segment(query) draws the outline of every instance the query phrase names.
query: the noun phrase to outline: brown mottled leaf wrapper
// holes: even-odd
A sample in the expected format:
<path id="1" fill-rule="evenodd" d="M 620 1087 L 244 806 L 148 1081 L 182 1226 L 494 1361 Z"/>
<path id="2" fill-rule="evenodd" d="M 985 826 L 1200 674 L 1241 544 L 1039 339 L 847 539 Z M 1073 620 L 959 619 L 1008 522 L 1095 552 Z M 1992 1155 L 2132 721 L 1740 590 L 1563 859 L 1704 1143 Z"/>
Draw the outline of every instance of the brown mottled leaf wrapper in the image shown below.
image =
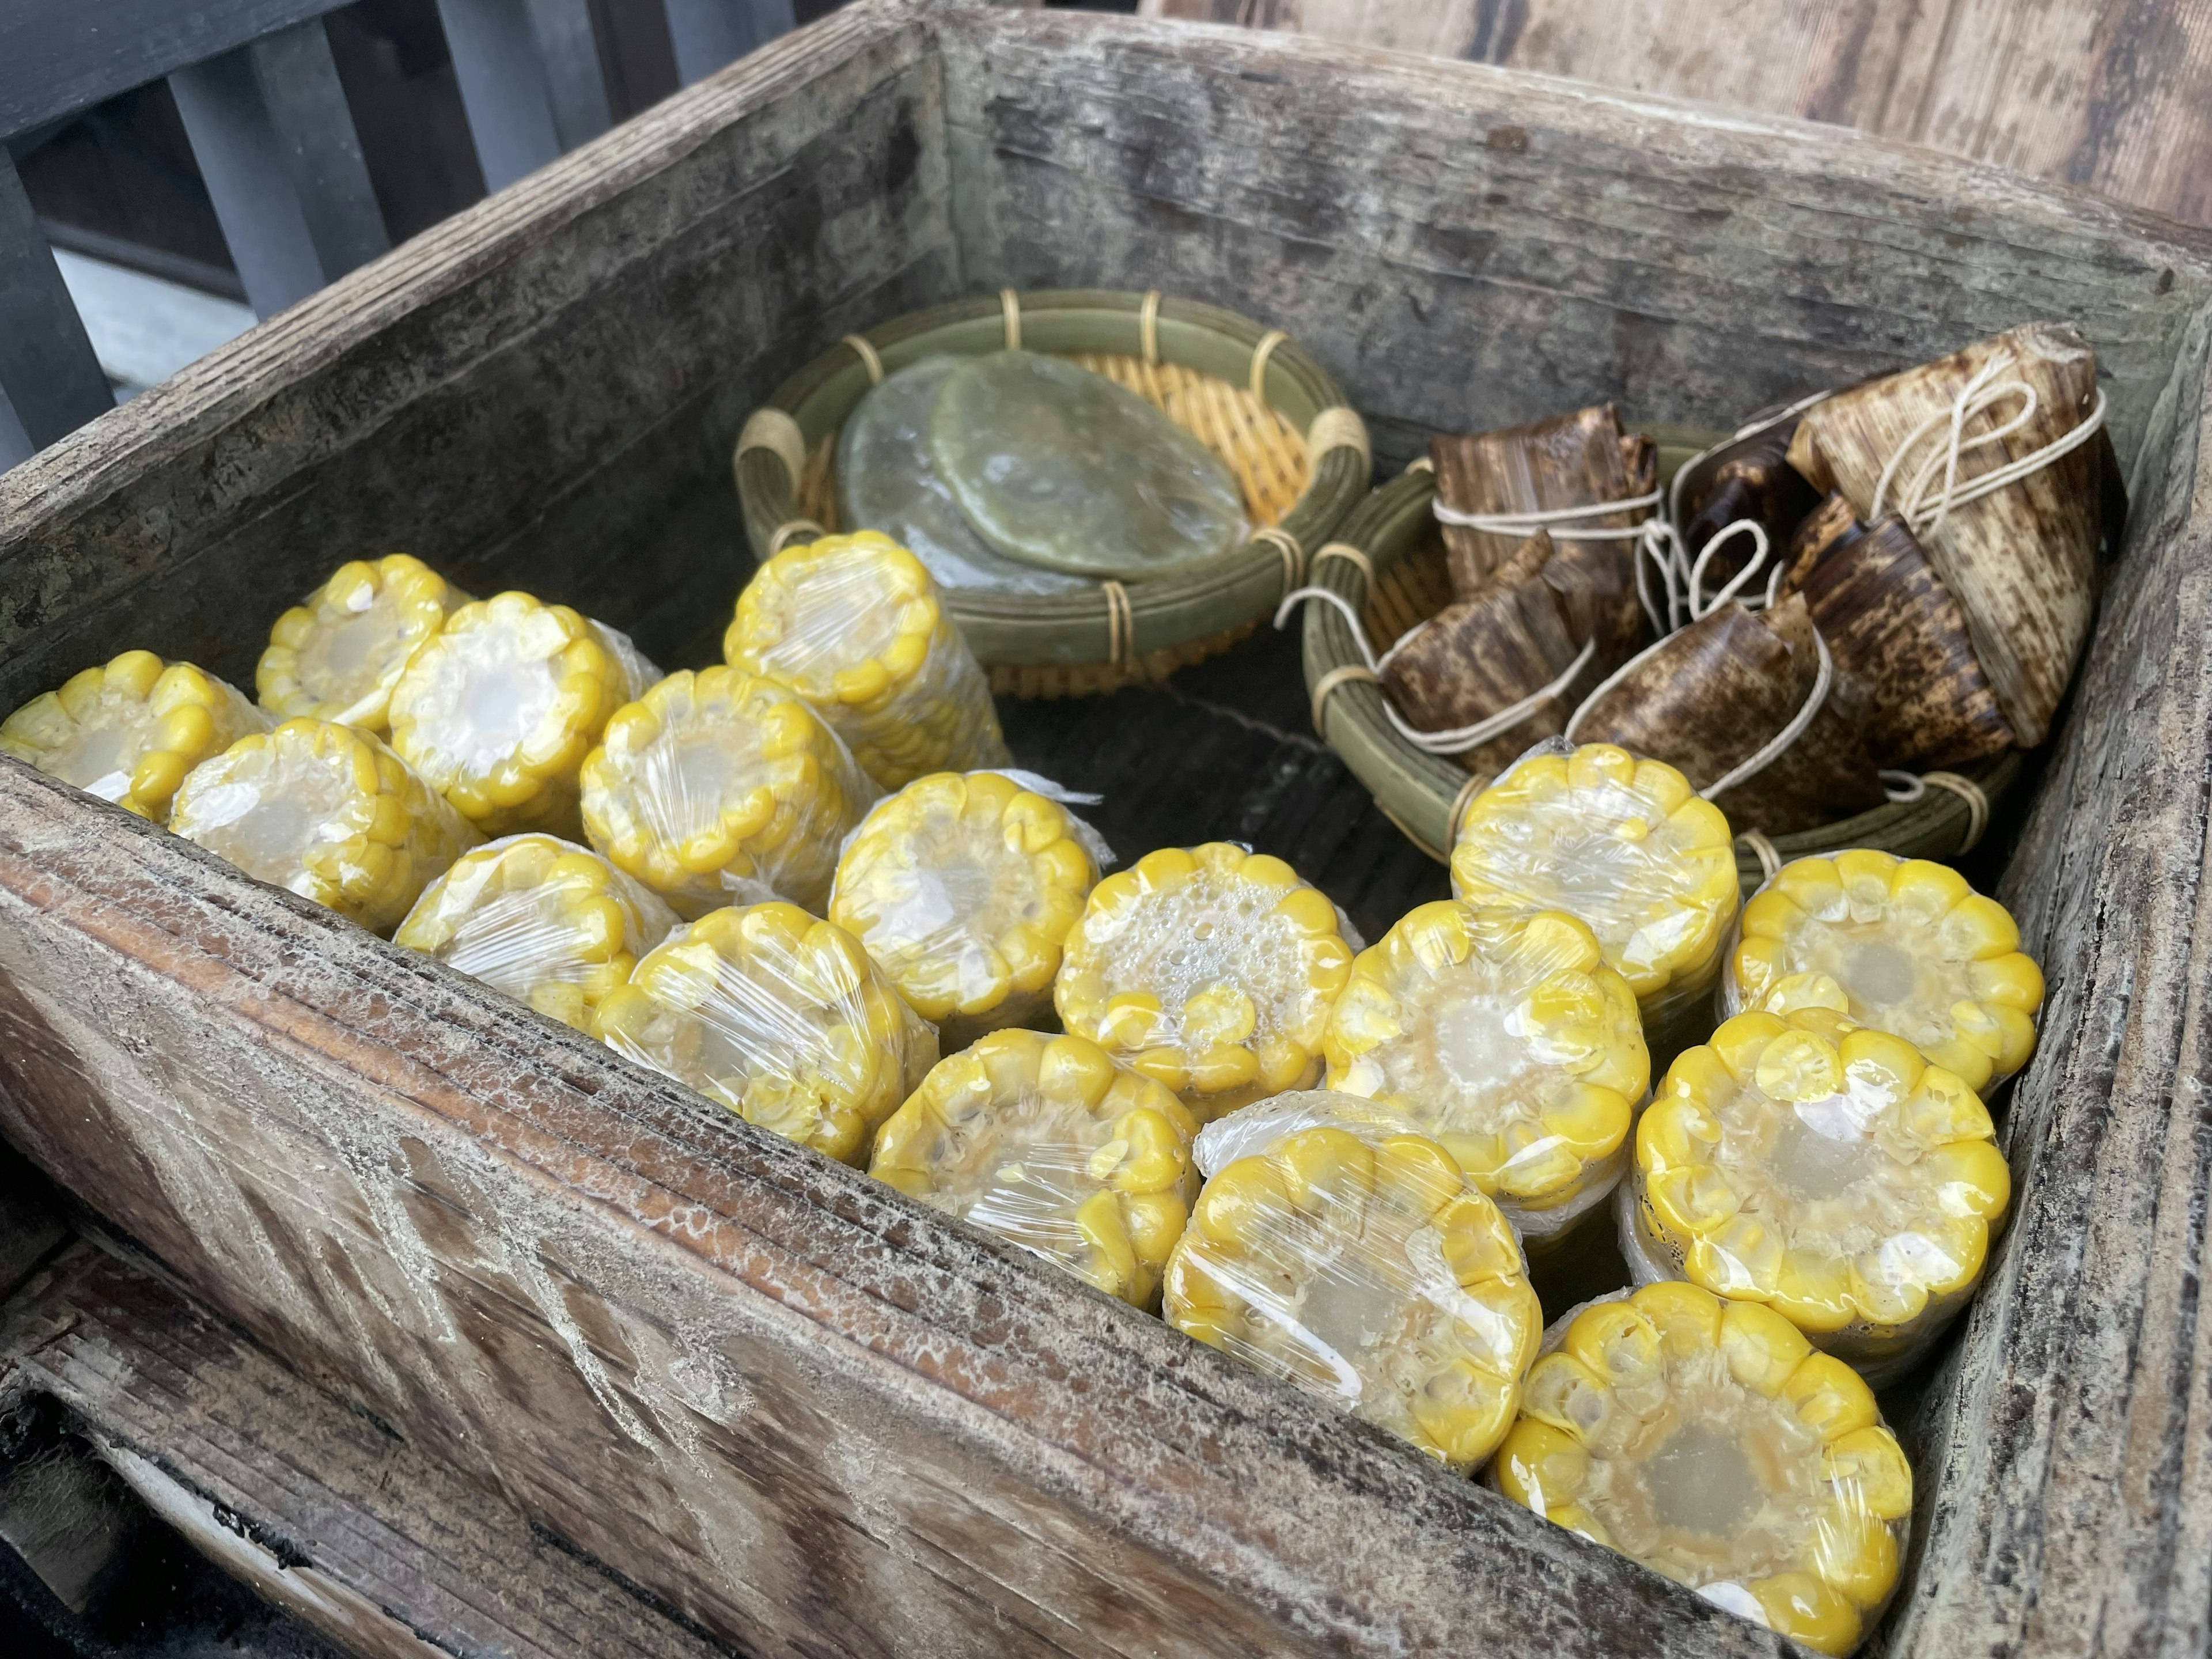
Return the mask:
<path id="1" fill-rule="evenodd" d="M 1432 438 L 1431 450 L 1440 500 L 1450 509 L 1486 514 L 1523 514 L 1581 507 L 1644 495 L 1655 488 L 1657 446 L 1644 434 L 1623 434 L 1616 406 L 1608 403 L 1545 421 L 1474 434 L 1445 434 Z M 1514 555 L 1523 538 L 1446 524 L 1443 532 L 1455 594 L 1462 599 L 1475 598 L 1498 567 Z M 1573 522 L 1576 529 L 1615 526 L 1632 532 L 1649 514 L 1640 508 Z M 1626 535 L 1617 543 L 1597 544 L 1628 552 L 1633 538 Z"/>
<path id="2" fill-rule="evenodd" d="M 2023 748 L 2041 744 L 2085 641 L 2094 606 L 2103 490 L 2099 447 L 2088 443 L 2005 489 L 1957 509 L 1920 538 L 1927 558 L 1958 603 L 1977 656 L 1991 685 L 1999 708 Z M 1961 483 L 2046 446 L 2075 428 L 2094 406 L 2095 364 L 2090 348 L 2070 326 L 2040 323 L 2023 325 L 1932 362 L 1843 392 L 1806 411 L 1790 449 L 1790 460 L 1817 489 L 1841 492 L 1863 520 L 1870 514 L 1876 483 L 1898 446 L 1923 419 L 1948 410 L 1972 379 L 1996 357 L 2005 361 L 2002 379 L 2021 380 L 2034 388 L 2039 402 L 2034 418 L 2002 442 L 1963 453 L 1959 475 Z M 2005 399 L 1966 424 L 1968 440 L 2002 426 L 2021 407 L 2017 398 Z M 1947 436 L 1939 428 L 1899 470 L 1900 479 Z"/>
<path id="3" fill-rule="evenodd" d="M 1578 742 L 1608 741 L 1676 766 L 1701 790 L 1751 757 L 1793 719 L 1811 693 L 1819 672 L 1812 627 L 1802 598 L 1793 596 L 1769 611 L 1753 612 L 1732 600 L 1669 637 L 1589 708 L 1576 729 Z M 1871 697 L 1864 684 L 1839 671 L 1820 709 L 1796 741 L 1757 775 L 1715 799 L 1733 826 L 1781 836 L 1813 829 L 1881 805 L 1887 799 L 1865 741 Z"/>
<path id="4" fill-rule="evenodd" d="M 1674 485 L 1683 540 L 1693 558 L 1727 526 L 1748 519 L 1764 526 L 1773 556 L 1778 559 L 1798 527 L 1820 502 L 1820 495 L 1787 460 L 1787 453 L 1799 422 L 1794 417 L 1717 448 L 1698 459 Z M 1741 569 L 1754 548 L 1747 535 L 1726 542 L 1716 554 L 1703 585 L 1706 592 L 1716 591 Z"/>
<path id="5" fill-rule="evenodd" d="M 1960 765 L 2011 747 L 2013 736 L 1972 648 L 1960 608 L 1905 525 L 1893 515 L 1864 527 L 1844 497 L 1832 494 L 1797 531 L 1781 592 L 1802 594 L 1810 617 L 1831 649 L 1837 668 L 1865 683 L 1874 696 L 1868 744 L 1878 766 L 1917 769 Z"/>

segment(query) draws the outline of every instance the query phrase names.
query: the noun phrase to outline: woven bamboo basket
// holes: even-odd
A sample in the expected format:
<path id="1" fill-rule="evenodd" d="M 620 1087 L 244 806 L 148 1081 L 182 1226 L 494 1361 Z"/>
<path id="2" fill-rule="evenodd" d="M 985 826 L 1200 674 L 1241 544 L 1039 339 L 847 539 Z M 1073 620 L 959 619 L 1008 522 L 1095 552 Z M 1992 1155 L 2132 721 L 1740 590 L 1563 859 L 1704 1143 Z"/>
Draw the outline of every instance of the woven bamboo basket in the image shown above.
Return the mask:
<path id="1" fill-rule="evenodd" d="M 842 425 L 868 390 L 886 374 L 933 354 L 980 355 L 1013 346 L 1068 357 L 1144 397 L 1215 452 L 1236 476 L 1255 534 L 1241 552 L 1190 576 L 1054 595 L 951 593 L 948 606 L 999 693 L 1026 697 L 1104 693 L 1132 682 L 1155 680 L 1231 646 L 1304 578 L 1309 559 L 1368 488 L 1372 470 L 1367 431 L 1330 376 L 1286 337 L 1223 308 L 1148 294 L 1095 290 L 1007 291 L 910 313 L 841 342 L 788 379 L 747 423 L 733 459 L 748 538 L 757 558 L 836 529 L 834 457 Z"/>

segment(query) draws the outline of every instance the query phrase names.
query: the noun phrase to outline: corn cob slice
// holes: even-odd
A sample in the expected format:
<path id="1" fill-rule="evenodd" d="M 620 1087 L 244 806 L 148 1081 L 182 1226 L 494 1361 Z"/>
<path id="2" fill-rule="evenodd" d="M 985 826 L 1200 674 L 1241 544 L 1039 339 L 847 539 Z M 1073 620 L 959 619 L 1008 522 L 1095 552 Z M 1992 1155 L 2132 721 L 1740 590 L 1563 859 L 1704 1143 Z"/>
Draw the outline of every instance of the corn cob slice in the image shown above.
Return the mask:
<path id="1" fill-rule="evenodd" d="M 1167 1268 L 1164 1316 L 1182 1331 L 1395 1433 L 1459 1471 L 1487 1457 L 1510 1426 L 1543 1320 L 1513 1231 L 1496 1206 L 1468 1181 L 1443 1148 L 1422 1135 L 1361 1122 L 1355 1114 L 1345 1123 L 1296 1130 L 1218 1170 L 1206 1184 Z"/>
<path id="2" fill-rule="evenodd" d="M 1048 1011 L 1064 942 L 1097 878 L 1095 866 L 1065 808 L 997 773 L 939 774 L 916 780 L 872 811 L 839 861 L 829 906 L 829 918 L 854 933 L 913 1007 L 939 1025 L 942 1045 L 956 1051 L 989 1030 L 1030 1023 Z"/>
<path id="3" fill-rule="evenodd" d="M 284 612 L 274 625 L 256 673 L 260 705 L 278 719 L 312 717 L 380 732 L 387 731 L 391 693 L 416 649 L 442 629 L 449 614 L 471 600 L 418 560 L 397 553 L 374 562 L 348 562 L 301 605 Z"/>
<path id="4" fill-rule="evenodd" d="M 505 838 L 466 854 L 425 890 L 395 934 L 395 942 L 434 957 L 578 1030 L 589 1030 L 593 1013 L 607 994 L 627 983 L 637 961 L 678 924 L 676 916 L 658 896 L 594 853 L 546 835 Z"/>
<path id="5" fill-rule="evenodd" d="M 724 905 L 781 898 L 817 911 L 825 907 L 842 842 L 878 797 L 874 787 L 810 707 L 785 686 L 738 670 L 716 667 L 670 675 L 614 716 L 582 769 L 582 815 L 591 843 L 617 865 L 661 894 L 680 915 L 694 919 Z"/>
<path id="6" fill-rule="evenodd" d="M 1944 865 L 1869 850 L 1853 850 L 1787 864 L 1747 905 L 1723 988 L 1723 1011 L 1825 1008 L 1847 1013 L 1853 1021 L 1901 1037 L 1979 1093 L 2014 1074 L 2033 1054 L 2044 982 L 2038 966 L 2019 950 L 2019 930 L 2010 914 Z"/>
<path id="7" fill-rule="evenodd" d="M 1624 1553 L 1717 1602 L 1827 1655 L 1849 1654 L 1893 1589 L 1912 1493 L 1912 1473 L 1864 1381 L 1833 1358 L 1814 1352 L 1789 1322 L 1759 1304 L 1723 1302 L 1696 1286 L 1668 1282 L 1584 1308 L 1528 1376 L 1519 1416 L 1489 1470 L 1496 1489 L 1559 1525 Z"/>
<path id="8" fill-rule="evenodd" d="M 625 637 L 561 605 L 546 605 L 526 593 L 512 592 L 460 606 L 410 659 L 391 695 L 392 744 L 403 758 L 487 836 L 535 830 L 580 840 L 578 772 L 614 711 L 641 695 L 657 674 Z"/>
<path id="9" fill-rule="evenodd" d="M 941 591 L 913 554 L 880 532 L 865 531 L 795 546 L 768 560 L 741 594 L 724 644 L 729 665 L 787 684 L 805 698 L 847 744 L 859 764 L 878 785 L 893 790 L 926 774 L 984 769 L 1011 764 L 985 675 L 942 605 Z"/>
<path id="10" fill-rule="evenodd" d="M 1634 1108 L 1646 1091 L 1650 1070 L 1634 997 L 1586 925 L 1561 911 L 1524 912 L 1444 901 L 1418 907 L 1353 962 L 1350 982 L 1331 1013 L 1326 1039 L 1328 1088 L 1394 1105 L 1449 1151 L 1475 1185 L 1522 1225 L 1596 1202 L 1617 1182 Z"/>
<path id="11" fill-rule="evenodd" d="M 426 886 L 482 837 L 374 734 L 334 723 L 301 719 L 240 738 L 221 755 L 196 767 L 177 792 L 170 828 L 252 875 L 332 908 L 373 931 L 387 934 L 404 918 Z"/>
<path id="12" fill-rule="evenodd" d="M 1099 881 L 1067 939 L 1054 1000 L 1067 1030 L 1093 1041 L 1176 1091 L 1203 1122 L 1254 1100 L 1316 1082 L 1328 1012 L 1350 977 L 1352 957 L 1332 902 L 1281 860 L 1223 842 L 1161 850 Z"/>
<path id="13" fill-rule="evenodd" d="M 1164 1267 L 1183 1228 L 1197 1185 L 1190 1152 L 1195 1122 L 1171 1093 L 1079 1037 L 1008 1030 L 994 1032 L 938 1065 L 877 1134 L 871 1173 L 910 1196 L 994 1232 L 1060 1265 L 1106 1293 L 1143 1309 L 1155 1304 Z"/>
<path id="14" fill-rule="evenodd" d="M 158 824 L 168 823 L 173 795 L 189 771 L 246 735 L 268 731 L 271 722 L 235 689 L 189 663 L 166 664 L 151 652 L 131 651 L 73 677 L 58 690 L 33 698 L 0 723 L 0 750 Z"/>
<path id="15" fill-rule="evenodd" d="M 877 1127 L 914 1091 L 939 1056 L 934 1030 L 908 1007 L 848 933 L 787 903 L 771 902 L 716 910 L 676 932 L 640 962 L 629 983 L 605 997 L 593 1020 L 592 1034 L 627 1057 L 683 1082 L 763 1128 L 848 1164 L 863 1164 Z"/>

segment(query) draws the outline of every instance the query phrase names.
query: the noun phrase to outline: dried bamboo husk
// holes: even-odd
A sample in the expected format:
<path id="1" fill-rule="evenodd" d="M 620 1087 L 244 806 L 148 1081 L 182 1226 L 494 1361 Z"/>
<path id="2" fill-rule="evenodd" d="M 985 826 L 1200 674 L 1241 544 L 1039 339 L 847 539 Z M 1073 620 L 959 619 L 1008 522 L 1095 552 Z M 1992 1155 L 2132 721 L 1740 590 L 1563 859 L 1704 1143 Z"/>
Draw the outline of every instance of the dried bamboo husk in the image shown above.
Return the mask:
<path id="1" fill-rule="evenodd" d="M 1755 421 L 1744 435 L 1697 457 L 1678 476 L 1671 489 L 1673 516 L 1689 550 L 1701 550 L 1729 525 L 1747 520 L 1759 523 L 1766 532 L 1770 547 L 1779 552 L 1820 502 L 1820 495 L 1788 461 L 1788 449 L 1800 422 L 1796 415 Z M 1724 544 L 1705 585 L 1716 590 L 1739 569 L 1753 550 L 1747 539 Z"/>
<path id="2" fill-rule="evenodd" d="M 1862 519 L 1872 520 L 1885 470 L 1923 422 L 1937 423 L 1897 468 L 1885 506 L 1898 504 L 1912 524 L 1929 562 L 1955 599 L 1999 708 L 2021 746 L 2041 744 L 2087 636 L 2094 604 L 2103 482 L 2098 450 L 2085 443 L 1991 494 L 1954 506 L 1932 521 L 1899 499 L 1929 455 L 1937 456 L 1933 488 L 1941 493 L 1950 410 L 1976 386 L 2026 385 L 2036 396 L 2034 413 L 2008 435 L 1973 447 L 2012 421 L 2025 405 L 2018 392 L 1984 404 L 1965 419 L 1956 476 L 1960 486 L 2056 442 L 2091 418 L 2096 408 L 2095 363 L 2088 346 L 2070 326 L 2038 323 L 2023 325 L 1921 367 L 1838 393 L 1805 412 L 1790 448 L 1790 461 L 1819 489 L 1841 492 Z"/>
<path id="3" fill-rule="evenodd" d="M 1504 515 L 1551 512 L 1638 497 L 1651 492 L 1656 480 L 1656 445 L 1643 434 L 1624 434 L 1615 404 L 1607 403 L 1553 419 L 1474 434 L 1443 434 L 1432 439 L 1431 451 L 1441 503 L 1459 513 Z M 1518 550 L 1523 533 L 1492 532 L 1447 523 L 1443 532 L 1454 592 L 1462 599 L 1477 596 L 1494 570 Z M 1598 545 L 1629 550 L 1644 508 L 1577 520 L 1576 529 L 1619 528 L 1627 534 Z"/>
<path id="4" fill-rule="evenodd" d="M 1838 670 L 1864 682 L 1874 697 L 1867 741 L 1878 766 L 1901 769 L 1948 768 L 1997 753 L 2014 741 L 1971 643 L 1961 610 L 1903 520 L 1888 515 L 1870 528 L 1862 525 L 1845 498 L 1833 494 L 1799 527 L 1780 592 L 1802 594 L 1811 619 L 1830 647 Z"/>

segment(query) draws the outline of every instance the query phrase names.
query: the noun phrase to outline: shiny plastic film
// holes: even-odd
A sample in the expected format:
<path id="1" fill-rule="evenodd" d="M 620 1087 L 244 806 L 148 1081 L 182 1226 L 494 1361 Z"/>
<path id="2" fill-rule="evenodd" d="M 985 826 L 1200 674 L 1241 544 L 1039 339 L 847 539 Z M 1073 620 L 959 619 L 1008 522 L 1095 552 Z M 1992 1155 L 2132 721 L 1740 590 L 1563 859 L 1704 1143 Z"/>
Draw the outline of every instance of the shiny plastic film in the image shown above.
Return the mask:
<path id="1" fill-rule="evenodd" d="M 1528 1375 L 1519 1416 L 1487 1474 L 1498 1491 L 1562 1527 L 1627 1555 L 1730 1611 L 1827 1655 L 1848 1655 L 1874 1625 L 1895 1588 L 1912 1501 L 1912 1472 L 1865 1382 L 1837 1359 L 1815 1351 L 1789 1322 L 1758 1304 L 1726 1303 L 1693 1285 L 1663 1283 L 1583 1307 Z"/>
<path id="2" fill-rule="evenodd" d="M 788 903 L 772 902 L 714 911 L 673 933 L 639 963 L 628 982 L 603 999 L 593 1021 L 592 1034 L 623 1055 L 680 1081 L 765 1129 L 849 1164 L 864 1164 L 877 1129 L 920 1085 L 939 1056 L 935 1030 L 906 1005 L 849 933 Z"/>
<path id="3" fill-rule="evenodd" d="M 1448 1150 L 1480 1190 L 1498 1201 L 1527 1238 L 1553 1236 L 1603 1200 L 1620 1179 L 1633 1115 L 1649 1085 L 1649 1065 L 1635 998 L 1587 925 L 1562 911 L 1526 911 L 1443 901 L 1416 908 L 1353 963 L 1350 981 L 1331 1013 L 1325 1039 L 1328 1088 L 1391 1104 Z"/>
<path id="4" fill-rule="evenodd" d="M 916 1199 L 1052 1261 L 1107 1294 L 1144 1310 L 1155 1305 L 1167 1258 L 1182 1233 L 1197 1185 L 1190 1153 L 1195 1122 L 1173 1094 L 1081 1038 L 1010 1029 L 993 1033 L 940 1063 L 878 1133 L 870 1173 Z"/>
<path id="5" fill-rule="evenodd" d="M 2033 1054 L 2045 980 L 2034 962 L 2021 951 L 2019 928 L 2009 913 L 1946 866 L 1868 849 L 1855 849 L 1788 863 L 1746 903 L 1723 985 L 1723 1013 L 1826 1008 L 1902 1038 L 1978 1092 L 1986 1092 L 2019 1070 Z"/>
<path id="6" fill-rule="evenodd" d="M 1511 1425 L 1543 1321 L 1515 1232 L 1494 1204 L 1474 1187 L 1443 1149 L 1370 1102 L 1306 1091 L 1265 1102 L 1211 1127 L 1215 1154 L 1237 1152 L 1208 1177 L 1166 1273 L 1164 1316 L 1183 1332 L 1400 1437 L 1459 1472 L 1471 1471 L 1492 1453 Z"/>
<path id="7" fill-rule="evenodd" d="M 471 600 L 422 562 L 404 553 L 373 561 L 352 561 L 339 567 L 319 589 L 277 618 L 257 669 L 257 690 L 261 706 L 278 719 L 315 718 L 384 733 L 388 729 L 390 697 L 401 675 L 418 648 L 442 630 L 449 614 Z"/>
<path id="8" fill-rule="evenodd" d="M 269 730 L 271 721 L 236 689 L 189 663 L 167 664 L 149 651 L 131 651 L 74 676 L 57 690 L 33 697 L 0 722 L 0 751 L 160 825 L 169 822 L 173 799 L 189 770 L 246 735 Z"/>
<path id="9" fill-rule="evenodd" d="M 404 919 L 426 886 L 482 837 L 373 733 L 330 722 L 301 719 L 241 738 L 221 755 L 196 767 L 177 792 L 170 828 L 249 874 L 334 909 L 374 932 L 388 934 Z"/>
<path id="10" fill-rule="evenodd" d="M 1203 1121 L 1259 1098 L 1317 1083 L 1328 1012 L 1350 978 L 1352 956 L 1334 904 L 1280 860 L 1216 842 L 1191 848 L 1163 848 L 1100 880 L 1067 939 L 1054 1000 L 1064 1024 L 1174 1090 Z"/>
<path id="11" fill-rule="evenodd" d="M 615 710 L 641 696 L 658 674 L 626 637 L 562 605 L 549 605 L 526 592 L 510 592 L 460 606 L 410 659 L 391 695 L 392 745 L 407 763 L 488 836 L 538 830 L 579 840 L 579 773 Z"/>
<path id="12" fill-rule="evenodd" d="M 672 674 L 608 720 L 604 739 L 582 768 L 582 818 L 591 843 L 619 866 L 662 895 L 679 915 L 694 919 L 726 905 L 781 899 L 817 912 L 825 908 L 842 842 L 879 796 L 878 789 L 807 702 L 783 684 L 736 668 L 715 667 Z"/>
<path id="13" fill-rule="evenodd" d="M 591 850 L 550 836 L 532 834 L 501 839 L 466 854 L 425 890 L 394 936 L 397 943 L 428 955 L 579 1030 L 587 1030 L 604 997 L 627 982 L 637 962 L 677 927 L 678 919 L 659 896 Z"/>
<path id="14" fill-rule="evenodd" d="M 740 595 L 724 645 L 731 665 L 788 684 L 811 705 L 847 744 L 864 771 L 887 789 L 939 771 L 968 771 L 1011 763 L 985 675 L 945 608 L 938 585 L 915 556 L 879 532 L 864 531 L 798 545 L 769 559 Z"/>

